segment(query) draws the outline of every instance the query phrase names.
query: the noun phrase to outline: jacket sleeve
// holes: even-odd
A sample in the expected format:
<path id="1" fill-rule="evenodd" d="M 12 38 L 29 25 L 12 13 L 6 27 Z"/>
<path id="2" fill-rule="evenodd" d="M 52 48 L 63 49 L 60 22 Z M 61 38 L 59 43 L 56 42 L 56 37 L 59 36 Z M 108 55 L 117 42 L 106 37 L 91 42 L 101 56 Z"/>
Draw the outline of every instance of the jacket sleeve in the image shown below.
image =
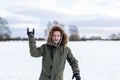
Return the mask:
<path id="1" fill-rule="evenodd" d="M 70 47 L 67 55 L 67 60 L 71 66 L 73 73 L 80 73 L 78 62 L 75 58 L 71 52 Z"/>
<path id="2" fill-rule="evenodd" d="M 36 46 L 36 42 L 34 38 L 35 37 L 29 37 L 29 47 L 30 53 L 32 57 L 39 57 L 43 55 L 44 47 L 44 45 L 42 45 L 42 46 L 37 48 Z"/>

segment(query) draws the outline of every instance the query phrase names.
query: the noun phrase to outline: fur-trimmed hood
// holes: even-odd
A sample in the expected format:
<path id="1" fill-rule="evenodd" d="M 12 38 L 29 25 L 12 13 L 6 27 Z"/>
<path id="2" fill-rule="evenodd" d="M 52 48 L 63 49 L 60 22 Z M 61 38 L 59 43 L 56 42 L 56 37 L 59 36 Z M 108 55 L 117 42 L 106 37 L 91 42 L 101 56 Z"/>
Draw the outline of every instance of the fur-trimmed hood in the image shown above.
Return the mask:
<path id="1" fill-rule="evenodd" d="M 52 40 L 52 36 L 54 31 L 60 31 L 62 36 L 62 40 L 61 45 L 63 45 L 65 47 L 68 41 L 68 39 L 67 35 L 64 30 L 63 30 L 61 26 L 57 25 L 53 25 L 55 26 L 52 26 L 48 35 L 47 42 L 48 45 L 50 45 Z"/>

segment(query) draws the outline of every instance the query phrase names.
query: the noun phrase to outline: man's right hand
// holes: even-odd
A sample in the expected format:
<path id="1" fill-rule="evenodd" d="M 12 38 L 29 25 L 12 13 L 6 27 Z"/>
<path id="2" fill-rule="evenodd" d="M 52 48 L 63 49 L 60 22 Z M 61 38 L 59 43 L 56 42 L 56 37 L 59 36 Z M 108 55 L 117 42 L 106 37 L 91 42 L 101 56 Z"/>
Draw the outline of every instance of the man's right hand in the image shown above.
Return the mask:
<path id="1" fill-rule="evenodd" d="M 76 80 L 81 80 L 81 78 L 79 73 L 74 73 L 72 78 L 73 80 L 75 76 Z"/>
<path id="2" fill-rule="evenodd" d="M 27 28 L 27 33 L 28 37 L 34 37 L 34 34 L 35 32 L 33 27 L 33 31 L 29 31 L 29 28 Z"/>

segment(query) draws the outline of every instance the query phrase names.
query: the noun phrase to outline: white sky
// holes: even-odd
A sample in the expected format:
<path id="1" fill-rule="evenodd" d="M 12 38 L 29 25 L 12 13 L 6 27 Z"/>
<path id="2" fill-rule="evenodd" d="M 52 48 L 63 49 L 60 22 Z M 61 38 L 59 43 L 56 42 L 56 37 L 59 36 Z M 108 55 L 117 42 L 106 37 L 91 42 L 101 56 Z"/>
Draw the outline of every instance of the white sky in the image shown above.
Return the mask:
<path id="1" fill-rule="evenodd" d="M 0 0 L 1 10 L 2 11 L 7 13 L 7 11 L 6 10 L 10 8 L 8 7 L 23 7 L 34 8 L 38 8 L 50 10 L 56 11 L 64 14 L 79 15 L 91 15 L 95 16 L 98 15 L 106 17 L 120 18 L 120 0 L 11 0 L 13 1 L 9 0 Z M 5 16 L 7 16 L 6 13 Z M 1 14 L 3 15 L 2 12 Z"/>

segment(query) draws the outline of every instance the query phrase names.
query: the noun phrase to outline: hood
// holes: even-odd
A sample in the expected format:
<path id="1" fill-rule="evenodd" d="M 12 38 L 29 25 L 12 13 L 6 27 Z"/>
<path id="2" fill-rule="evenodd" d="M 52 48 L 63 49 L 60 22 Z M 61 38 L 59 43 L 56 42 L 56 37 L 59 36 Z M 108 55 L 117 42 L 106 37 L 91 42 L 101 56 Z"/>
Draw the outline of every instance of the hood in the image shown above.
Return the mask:
<path id="1" fill-rule="evenodd" d="M 67 35 L 64 30 L 63 30 L 61 26 L 57 25 L 53 25 L 55 26 L 52 26 L 48 35 L 47 42 L 48 45 L 51 45 L 52 42 L 53 44 L 52 40 L 52 36 L 54 31 L 60 31 L 62 36 L 62 39 L 60 45 L 63 45 L 65 47 L 68 41 L 68 39 Z"/>

